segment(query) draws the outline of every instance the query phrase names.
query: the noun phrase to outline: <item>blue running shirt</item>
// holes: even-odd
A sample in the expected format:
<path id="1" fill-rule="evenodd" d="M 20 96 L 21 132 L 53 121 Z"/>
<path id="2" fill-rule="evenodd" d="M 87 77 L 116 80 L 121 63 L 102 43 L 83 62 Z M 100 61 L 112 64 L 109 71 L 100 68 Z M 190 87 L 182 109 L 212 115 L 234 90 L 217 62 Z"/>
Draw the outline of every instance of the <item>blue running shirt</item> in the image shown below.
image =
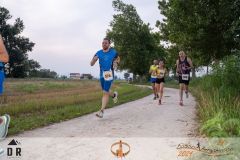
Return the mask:
<path id="1" fill-rule="evenodd" d="M 112 70 L 113 72 L 113 62 L 118 56 L 118 54 L 115 49 L 111 48 L 110 48 L 108 52 L 103 52 L 103 50 L 99 50 L 96 54 L 96 55 L 99 59 L 100 71 L 100 78 L 103 78 L 103 72 L 106 71 Z"/>

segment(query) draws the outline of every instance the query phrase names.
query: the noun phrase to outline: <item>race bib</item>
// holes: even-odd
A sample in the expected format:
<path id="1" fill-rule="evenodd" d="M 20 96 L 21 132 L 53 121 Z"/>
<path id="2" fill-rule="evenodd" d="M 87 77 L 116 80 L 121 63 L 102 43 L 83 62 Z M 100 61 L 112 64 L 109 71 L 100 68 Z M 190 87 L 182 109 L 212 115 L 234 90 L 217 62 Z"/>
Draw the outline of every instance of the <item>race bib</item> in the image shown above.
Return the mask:
<path id="1" fill-rule="evenodd" d="M 182 80 L 184 80 L 188 81 L 189 79 L 189 74 L 182 74 Z"/>
<path id="2" fill-rule="evenodd" d="M 151 78 L 157 78 L 156 70 L 155 72 L 154 70 L 151 76 Z"/>
<path id="3" fill-rule="evenodd" d="M 104 80 L 109 81 L 113 80 L 113 74 L 111 70 L 109 71 L 105 71 L 103 72 Z"/>

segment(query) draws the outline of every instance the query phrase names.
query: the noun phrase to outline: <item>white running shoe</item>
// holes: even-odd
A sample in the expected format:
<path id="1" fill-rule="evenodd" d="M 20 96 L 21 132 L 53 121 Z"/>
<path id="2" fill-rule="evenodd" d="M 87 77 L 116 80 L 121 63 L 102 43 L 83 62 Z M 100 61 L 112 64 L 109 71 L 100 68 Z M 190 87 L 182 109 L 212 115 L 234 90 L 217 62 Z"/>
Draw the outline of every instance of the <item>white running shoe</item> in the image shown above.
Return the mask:
<path id="1" fill-rule="evenodd" d="M 101 110 L 95 115 L 99 118 L 103 118 L 104 111 L 102 110 Z"/>
<path id="2" fill-rule="evenodd" d="M 114 93 L 113 102 L 116 104 L 118 101 L 118 92 L 115 91 Z"/>
<path id="3" fill-rule="evenodd" d="M 0 117 L 2 119 L 2 123 L 0 125 L 0 139 L 3 139 L 7 136 L 9 124 L 10 122 L 10 116 L 8 114 L 4 114 L 6 115 Z"/>
<path id="4" fill-rule="evenodd" d="M 0 158 L 4 153 L 4 151 L 1 147 L 0 150 Z"/>

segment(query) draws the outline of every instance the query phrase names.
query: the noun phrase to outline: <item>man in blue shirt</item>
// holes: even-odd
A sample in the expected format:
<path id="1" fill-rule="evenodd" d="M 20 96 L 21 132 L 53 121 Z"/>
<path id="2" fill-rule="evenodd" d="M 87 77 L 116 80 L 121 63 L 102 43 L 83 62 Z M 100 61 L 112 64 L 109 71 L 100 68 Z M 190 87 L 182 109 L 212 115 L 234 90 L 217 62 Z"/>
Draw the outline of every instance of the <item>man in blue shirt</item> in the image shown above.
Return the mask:
<path id="1" fill-rule="evenodd" d="M 9 61 L 9 57 L 3 42 L 1 35 L 0 36 L 0 96 L 2 96 L 3 92 L 4 73 L 4 63 L 7 63 Z M 10 122 L 10 116 L 6 114 L 0 117 L 0 140 L 4 139 L 6 136 L 8 131 L 8 127 Z M 0 157 L 3 154 L 3 150 L 4 149 L 0 148 Z"/>
<path id="2" fill-rule="evenodd" d="M 99 60 L 100 72 L 100 80 L 101 86 L 103 91 L 102 104 L 100 111 L 96 114 L 97 117 L 102 118 L 103 118 L 104 109 L 105 109 L 107 104 L 109 100 L 109 96 L 111 96 L 113 99 L 114 103 L 117 103 L 118 97 L 118 93 L 115 91 L 114 93 L 110 92 L 110 90 L 112 83 L 114 79 L 114 70 L 117 66 L 118 62 L 119 64 L 120 59 L 115 49 L 111 48 L 110 45 L 110 39 L 106 38 L 104 38 L 102 43 L 102 47 L 103 49 L 98 51 L 94 56 L 90 63 L 92 67 L 96 62 L 98 60 Z"/>

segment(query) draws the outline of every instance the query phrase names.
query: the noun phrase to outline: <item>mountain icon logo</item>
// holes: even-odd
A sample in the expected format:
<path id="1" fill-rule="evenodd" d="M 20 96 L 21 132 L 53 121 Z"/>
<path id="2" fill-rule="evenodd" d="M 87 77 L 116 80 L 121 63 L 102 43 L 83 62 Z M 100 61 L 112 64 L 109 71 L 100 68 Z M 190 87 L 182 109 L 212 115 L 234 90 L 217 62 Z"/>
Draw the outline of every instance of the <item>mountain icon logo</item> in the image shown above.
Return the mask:
<path id="1" fill-rule="evenodd" d="M 13 139 L 8 145 L 21 145 L 21 143 L 16 140 Z"/>

